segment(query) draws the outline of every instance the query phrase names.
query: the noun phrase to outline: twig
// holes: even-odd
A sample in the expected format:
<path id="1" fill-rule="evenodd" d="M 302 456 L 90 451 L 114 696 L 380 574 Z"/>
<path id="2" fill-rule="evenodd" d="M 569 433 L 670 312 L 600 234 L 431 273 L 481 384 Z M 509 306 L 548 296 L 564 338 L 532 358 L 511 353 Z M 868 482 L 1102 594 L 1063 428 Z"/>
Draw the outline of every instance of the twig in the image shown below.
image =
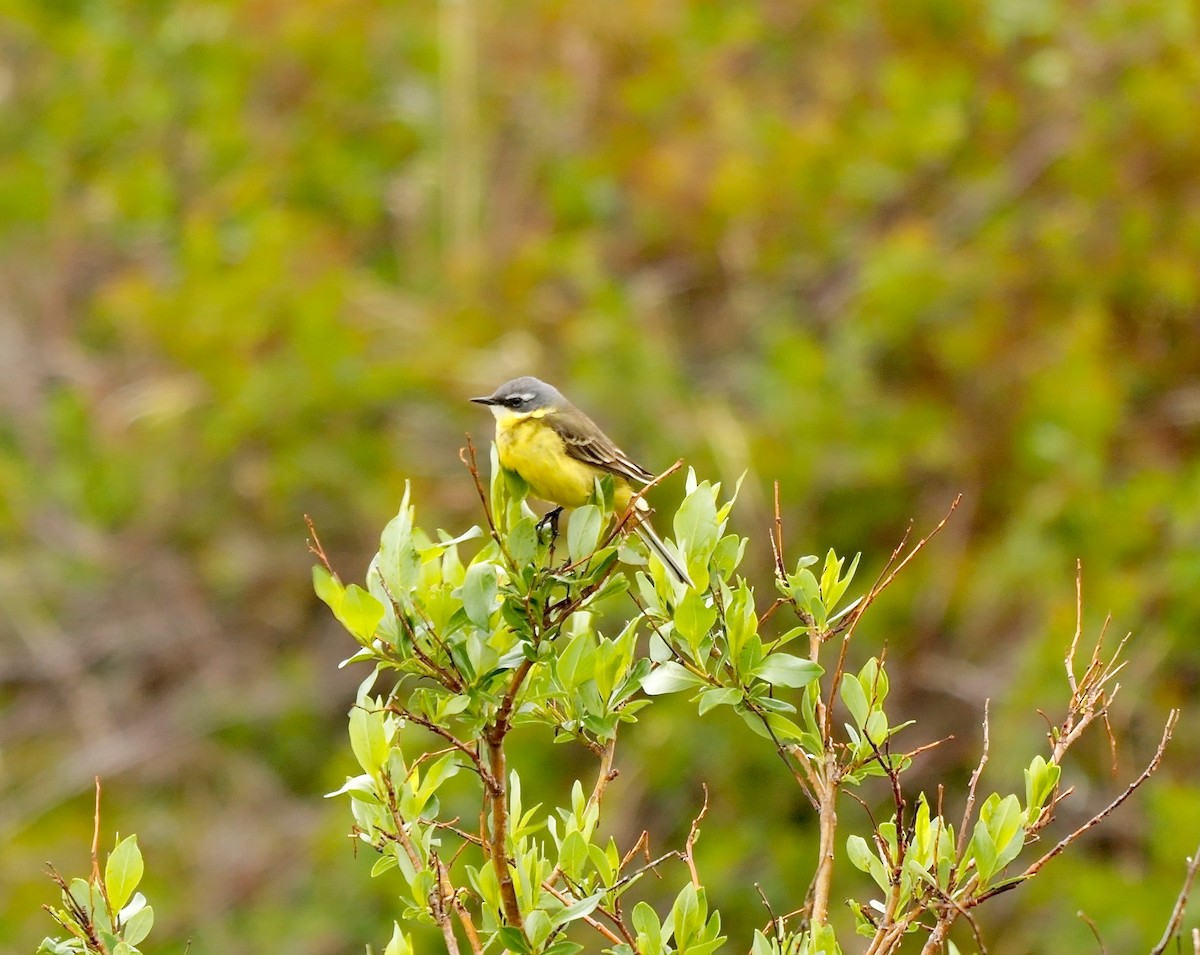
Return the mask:
<path id="1" fill-rule="evenodd" d="M 101 809 L 101 784 L 100 775 L 94 776 L 95 793 L 93 838 L 91 845 L 92 883 L 103 887 L 99 862 L 100 813 Z"/>
<path id="2" fill-rule="evenodd" d="M 397 715 L 422 727 L 448 741 L 452 747 L 464 753 L 471 761 L 477 773 L 490 792 L 494 794 L 498 792 L 498 784 L 484 763 L 477 749 L 464 743 L 443 727 L 395 703 L 389 703 L 386 708 Z"/>
<path id="3" fill-rule="evenodd" d="M 491 510 L 487 494 L 484 488 L 478 467 L 476 452 L 471 436 L 468 432 L 466 438 L 466 446 L 459 449 L 459 458 L 471 475 L 493 538 L 499 543 L 500 537 Z"/>
<path id="4" fill-rule="evenodd" d="M 776 479 L 773 483 L 774 501 L 774 531 L 771 537 L 771 543 L 775 566 L 776 577 L 781 581 L 785 581 L 787 576 L 784 561 L 783 530 L 780 502 L 780 482 Z"/>
<path id="5" fill-rule="evenodd" d="M 600 922 L 590 916 L 586 915 L 581 918 L 588 925 L 607 939 L 617 945 L 622 944 L 622 938 Z M 548 878 L 542 884 L 543 888 L 561 902 L 568 905 L 575 901 L 553 885 Z"/>
<path id="6" fill-rule="evenodd" d="M 698 815 L 693 819 L 683 852 L 683 858 L 689 870 L 693 885 L 697 888 L 701 888 L 702 884 L 700 880 L 694 863 L 693 852 L 694 845 L 699 836 L 699 826 L 708 811 L 708 792 L 706 784 L 702 784 L 704 798 L 702 807 Z"/>
<path id="7" fill-rule="evenodd" d="M 1107 950 L 1098 928 L 1093 919 L 1087 915 L 1083 910 L 1077 911 L 1077 917 L 1086 924 L 1092 933 L 1099 947 L 1100 955 L 1107 955 Z"/>
<path id="8" fill-rule="evenodd" d="M 1169 920 L 1162 936 L 1158 943 L 1151 951 L 1151 955 L 1162 955 L 1170 942 L 1176 935 L 1186 907 L 1191 887 L 1200 866 L 1200 846 L 1197 846 L 1192 855 L 1188 858 L 1184 881 L 1177 897 Z"/>
<path id="9" fill-rule="evenodd" d="M 1032 863 L 1019 875 L 965 902 L 967 907 L 973 907 L 992 897 L 1007 891 L 1035 876 L 1046 863 L 1061 853 L 1087 831 L 1101 822 L 1130 797 L 1157 769 L 1160 764 L 1167 745 L 1171 738 L 1179 716 L 1179 710 L 1173 709 L 1169 714 L 1160 741 L 1152 758 L 1142 773 L 1103 809 L 1061 840 L 1050 850 Z"/>
<path id="10" fill-rule="evenodd" d="M 830 733 L 833 706 L 843 676 L 846 657 L 850 641 L 865 612 L 911 560 L 944 528 L 962 501 L 961 492 L 953 500 L 947 512 L 933 529 L 916 543 L 905 555 L 900 558 L 912 529 L 911 523 L 875 582 L 856 608 L 850 614 L 846 622 L 846 628 L 839 651 L 838 659 L 831 679 L 827 705 L 822 714 L 818 714 L 826 736 Z M 812 656 L 815 661 L 816 655 L 815 650 Z"/>
<path id="11" fill-rule="evenodd" d="M 783 929 L 782 923 L 775 915 L 771 905 L 766 895 L 758 882 L 754 882 L 754 887 L 768 913 L 769 917 L 767 928 L 772 935 L 778 935 Z"/>
<path id="12" fill-rule="evenodd" d="M 1074 670 L 1073 662 L 1082 633 L 1082 562 L 1077 557 L 1076 570 L 1076 626 L 1070 646 L 1064 662 L 1069 685 L 1072 692 L 1071 702 L 1074 703 L 1078 693 L 1078 688 Z"/>
<path id="13" fill-rule="evenodd" d="M 458 941 L 454 933 L 450 913 L 446 907 L 453 897 L 454 892 L 446 874 L 444 865 L 434 852 L 431 856 L 431 861 L 435 867 L 437 875 L 437 883 L 430 891 L 430 902 L 434 917 L 441 929 L 446 945 L 448 955 L 459 955 Z"/>
<path id="14" fill-rule="evenodd" d="M 612 527 L 601 543 L 600 547 L 608 546 L 620 534 L 624 532 L 626 525 L 633 521 L 635 526 L 648 516 L 650 512 L 638 512 L 637 504 L 643 499 L 646 493 L 682 467 L 684 462 L 680 457 L 670 467 L 647 482 L 633 493 L 624 513 Z"/>
<path id="15" fill-rule="evenodd" d="M 989 719 L 990 699 L 985 699 L 983 723 L 983 738 L 980 759 L 969 781 L 968 793 L 956 848 L 956 857 L 961 859 L 964 855 L 968 831 L 976 800 L 978 782 L 988 760 L 990 742 Z"/>
<path id="16" fill-rule="evenodd" d="M 309 537 L 307 543 L 308 550 L 316 557 L 330 574 L 336 577 L 330 562 L 318 538 L 312 518 L 308 514 L 304 514 L 304 520 L 309 533 Z"/>

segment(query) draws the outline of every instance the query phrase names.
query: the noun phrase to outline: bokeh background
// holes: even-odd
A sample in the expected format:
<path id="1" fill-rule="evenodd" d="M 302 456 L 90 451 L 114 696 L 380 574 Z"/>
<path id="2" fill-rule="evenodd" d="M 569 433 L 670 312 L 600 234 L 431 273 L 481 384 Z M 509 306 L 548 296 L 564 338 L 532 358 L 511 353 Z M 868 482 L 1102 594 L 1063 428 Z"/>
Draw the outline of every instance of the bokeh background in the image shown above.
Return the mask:
<path id="1" fill-rule="evenodd" d="M 159 951 L 341 953 L 386 941 L 397 889 L 351 852 L 346 806 L 320 798 L 354 770 L 343 731 L 358 673 L 335 669 L 352 646 L 311 594 L 302 514 L 311 513 L 343 577 L 359 580 L 408 478 L 422 525 L 462 528 L 480 518 L 457 454 L 466 430 L 486 442 L 490 422 L 464 399 L 521 372 L 556 382 L 640 460 L 660 469 L 681 455 L 704 476 L 731 482 L 748 472 L 734 523 L 754 539 L 745 572 L 768 594 L 771 481 L 779 479 L 790 554 L 864 551 L 863 580 L 872 579 L 911 518 L 928 530 L 960 491 L 964 502 L 943 535 L 886 595 L 861 630 L 857 659 L 888 645 L 895 714 L 917 718 L 912 744 L 956 734 L 917 766 L 916 786 L 947 782 L 953 807 L 977 754 L 983 699 L 994 700 L 988 788 L 1021 788 L 1020 771 L 1066 703 L 1061 658 L 1074 627 L 1075 559 L 1083 559 L 1086 633 L 1135 634 L 1113 723 L 1120 742 L 1116 776 L 1102 734 L 1071 758 L 1068 826 L 1098 808 L 1142 767 L 1170 706 L 1185 712 L 1161 774 L 1081 847 L 981 913 L 992 953 L 1097 951 L 1084 910 L 1113 951 L 1146 950 L 1162 930 L 1200 826 L 1200 740 L 1194 698 L 1200 667 L 1200 34 L 1188 0 L 913 0 L 905 3 L 646 0 L 617 6 L 542 0 L 382 3 L 369 0 L 8 0 L 0 25 L 0 949 L 29 952 L 53 926 L 39 907 L 54 897 L 42 863 L 82 875 L 92 832 L 92 776 L 105 778 L 105 830 L 140 833 Z M 649 827 L 660 849 L 682 839 L 706 781 L 714 803 L 698 850 L 711 895 L 739 943 L 763 917 L 754 880 L 782 911 L 800 906 L 814 851 L 812 815 L 771 756 L 737 724 L 669 700 L 652 707 L 625 743 L 608 824 L 625 841 Z M 587 763 L 530 739 L 523 759 L 529 788 L 573 778 Z M 838 894 L 870 893 L 841 863 Z"/>

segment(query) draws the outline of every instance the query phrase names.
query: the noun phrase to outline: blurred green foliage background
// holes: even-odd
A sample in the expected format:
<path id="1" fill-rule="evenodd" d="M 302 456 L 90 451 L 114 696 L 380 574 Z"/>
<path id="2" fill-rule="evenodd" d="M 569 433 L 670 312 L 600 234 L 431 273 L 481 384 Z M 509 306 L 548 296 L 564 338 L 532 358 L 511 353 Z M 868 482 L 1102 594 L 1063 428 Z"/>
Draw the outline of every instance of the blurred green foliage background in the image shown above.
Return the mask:
<path id="1" fill-rule="evenodd" d="M 28 952 L 53 927 L 38 907 L 54 895 L 42 863 L 83 874 L 91 833 L 92 776 L 105 778 L 105 829 L 140 833 L 161 951 L 334 953 L 386 941 L 395 886 L 367 880 L 371 859 L 353 857 L 344 807 L 319 798 L 353 771 L 343 725 L 360 674 L 334 670 L 350 644 L 311 594 L 302 514 L 311 513 L 342 575 L 357 580 L 409 477 L 424 526 L 464 527 L 480 517 L 456 452 L 468 430 L 484 442 L 491 423 L 464 399 L 521 372 L 554 381 L 652 469 L 682 456 L 708 478 L 747 478 L 734 523 L 756 540 L 746 571 L 769 593 L 771 480 L 779 479 L 790 553 L 861 550 L 870 580 L 908 524 L 928 529 L 960 491 L 965 501 L 947 530 L 879 605 L 860 632 L 863 657 L 887 642 L 896 717 L 915 716 L 914 743 L 956 734 L 919 765 L 923 786 L 962 785 L 976 758 L 983 699 L 993 698 L 991 788 L 1013 787 L 1065 697 L 1061 658 L 1074 626 L 1074 560 L 1083 559 L 1086 631 L 1136 632 L 1117 714 L 1118 776 L 1102 737 L 1066 770 L 1078 787 L 1063 824 L 1086 819 L 1141 768 L 1169 706 L 1186 708 L 1163 772 L 1084 846 L 982 914 L 992 953 L 1096 951 L 1083 909 L 1114 951 L 1146 949 L 1160 933 L 1200 828 L 1200 736 L 1192 703 L 1200 670 L 1200 33 L 1188 0 L 915 0 L 909 3 L 652 0 L 616 6 L 543 0 L 390 4 L 358 0 L 7 0 L 0 28 L 0 948 Z M 741 725 L 663 701 L 625 741 L 609 824 L 627 843 L 648 827 L 660 848 L 681 840 L 707 781 L 714 800 L 698 855 L 712 895 L 739 942 L 764 918 L 753 880 L 784 910 L 800 906 L 814 848 L 812 816 L 765 747 L 748 746 Z M 568 752 L 530 742 L 525 765 L 545 786 L 578 772 Z"/>

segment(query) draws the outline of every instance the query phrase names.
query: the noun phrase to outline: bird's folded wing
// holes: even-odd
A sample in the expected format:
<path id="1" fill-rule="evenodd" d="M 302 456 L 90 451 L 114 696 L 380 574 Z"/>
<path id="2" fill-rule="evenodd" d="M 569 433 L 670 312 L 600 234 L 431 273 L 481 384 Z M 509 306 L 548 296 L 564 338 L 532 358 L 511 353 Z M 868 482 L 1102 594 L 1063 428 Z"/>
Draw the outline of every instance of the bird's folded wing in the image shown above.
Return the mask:
<path id="1" fill-rule="evenodd" d="M 585 415 L 576 408 L 546 416 L 546 421 L 562 439 L 567 453 L 575 459 L 637 482 L 644 483 L 653 479 L 654 475 L 633 461 L 618 447 Z"/>

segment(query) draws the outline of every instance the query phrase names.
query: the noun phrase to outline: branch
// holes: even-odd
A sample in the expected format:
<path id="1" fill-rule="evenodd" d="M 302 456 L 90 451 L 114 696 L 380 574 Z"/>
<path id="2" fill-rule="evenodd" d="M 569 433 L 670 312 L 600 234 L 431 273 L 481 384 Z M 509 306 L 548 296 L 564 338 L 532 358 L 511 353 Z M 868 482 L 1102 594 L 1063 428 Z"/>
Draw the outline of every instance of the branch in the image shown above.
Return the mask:
<path id="1" fill-rule="evenodd" d="M 1130 797 L 1159 767 L 1166 747 L 1171 738 L 1179 716 L 1179 710 L 1173 709 L 1169 714 L 1160 741 L 1152 758 L 1142 773 L 1103 809 L 1067 836 L 1015 878 L 996 886 L 965 902 L 964 906 L 968 908 L 978 905 L 990 898 L 1007 891 L 1035 876 L 1047 862 L 1061 853 L 1087 831 L 1101 822 Z"/>
<path id="2" fill-rule="evenodd" d="M 684 860 L 689 870 L 693 885 L 697 888 L 702 888 L 694 862 L 693 853 L 694 845 L 699 835 L 699 825 L 706 814 L 708 809 L 708 793 L 707 786 L 702 784 L 704 799 L 701 810 L 692 822 L 683 853 Z"/>
<path id="3" fill-rule="evenodd" d="M 933 529 L 921 539 L 901 558 L 902 553 L 911 530 L 911 524 L 885 565 L 879 577 L 846 621 L 846 631 L 843 637 L 838 659 L 831 678 L 828 702 L 823 714 L 818 714 L 826 736 L 830 733 L 832 711 L 842 677 L 849 643 L 866 610 L 892 582 L 900 572 L 946 525 L 962 500 L 961 492 L 953 500 L 947 512 Z M 814 661 L 817 655 L 813 652 Z"/>
<path id="4" fill-rule="evenodd" d="M 956 858 L 961 859 L 964 855 L 970 823 L 976 801 L 978 781 L 988 760 L 990 743 L 989 718 L 990 699 L 985 700 L 983 724 L 983 738 L 980 759 L 970 779 L 967 799 L 959 832 L 958 844 L 956 848 Z"/>
<path id="5" fill-rule="evenodd" d="M 1177 898 L 1167 925 L 1161 938 L 1158 943 L 1151 951 L 1151 955 L 1162 955 L 1171 941 L 1176 935 L 1184 913 L 1191 887 L 1200 866 L 1200 846 L 1198 846 L 1187 860 L 1187 866 L 1183 883 Z"/>
<path id="6" fill-rule="evenodd" d="M 490 793 L 494 794 L 498 791 L 499 785 L 483 762 L 477 750 L 464 743 L 443 727 L 395 703 L 389 703 L 386 709 L 424 728 L 448 741 L 452 747 L 464 753 L 471 761 L 473 766 Z"/>
<path id="7" fill-rule="evenodd" d="M 498 882 L 506 920 L 518 930 L 522 930 L 523 923 L 507 852 L 508 821 L 506 761 L 503 746 L 503 734 L 495 737 L 487 737 L 487 745 L 491 775 L 497 784 L 497 792 L 488 795 L 487 801 L 491 803 L 491 830 L 488 848 Z"/>

